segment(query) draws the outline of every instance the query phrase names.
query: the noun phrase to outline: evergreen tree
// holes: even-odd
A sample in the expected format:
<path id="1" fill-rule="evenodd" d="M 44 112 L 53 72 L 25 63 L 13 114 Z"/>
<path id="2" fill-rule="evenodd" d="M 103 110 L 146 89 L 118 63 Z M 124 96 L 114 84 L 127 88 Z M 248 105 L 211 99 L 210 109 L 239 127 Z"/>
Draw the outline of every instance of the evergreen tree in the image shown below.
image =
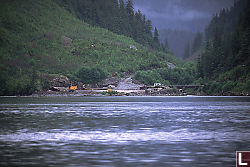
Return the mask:
<path id="1" fill-rule="evenodd" d="M 144 43 L 143 36 L 143 31 L 144 33 L 143 28 L 144 30 L 143 25 L 144 27 L 143 22 L 143 18 L 142 14 L 140 10 L 138 10 L 135 14 L 135 23 L 136 21 L 134 32 L 135 40 L 139 42 L 140 43 Z"/>
<path id="2" fill-rule="evenodd" d="M 211 72 L 211 67 L 212 63 L 210 57 L 209 57 L 211 54 L 211 50 L 210 43 L 207 39 L 206 41 L 206 51 L 202 54 L 201 59 L 201 64 L 204 77 L 209 77 L 211 73 L 210 70 Z"/>
<path id="3" fill-rule="evenodd" d="M 131 28 L 129 34 L 129 36 L 135 39 L 136 39 L 136 35 L 135 28 L 136 24 L 135 22 L 134 11 L 133 2 L 132 0 L 128 0 L 126 6 L 126 11 L 128 16 L 128 20 L 129 19 L 127 24 L 129 24 Z"/>
<path id="4" fill-rule="evenodd" d="M 151 34 L 152 37 L 152 29 L 153 29 L 151 20 L 147 20 L 146 23 L 146 32 L 147 34 Z"/>
<path id="5" fill-rule="evenodd" d="M 106 2 L 107 6 L 107 9 L 109 9 L 109 12 L 107 12 L 108 14 L 107 13 L 108 17 L 107 15 L 108 24 L 107 28 L 112 31 L 116 33 L 119 33 L 120 32 L 119 17 L 119 8 L 118 1 L 116 0 L 110 0 Z"/>
<path id="6" fill-rule="evenodd" d="M 56 2 L 65 7 L 79 18 L 90 24 L 95 26 L 99 26 L 107 29 L 116 33 L 131 37 L 136 41 L 144 45 L 149 45 L 157 48 L 159 44 L 158 40 L 154 40 L 152 34 L 152 25 L 151 21 L 146 19 L 145 15 L 142 14 L 141 11 L 134 12 L 133 1 L 131 0 L 127 0 L 125 6 L 124 0 L 117 0 L 56 0 Z"/>
<path id="7" fill-rule="evenodd" d="M 125 8 L 124 0 L 119 0 L 120 7 L 119 10 L 119 22 L 120 30 L 120 34 L 125 34 L 123 35 L 130 36 L 131 34 L 132 28 L 130 27 L 129 20 L 128 15 Z"/>
<path id="8" fill-rule="evenodd" d="M 127 13 L 129 17 L 130 20 L 132 20 L 134 16 L 134 15 L 133 1 L 132 0 L 128 0 L 126 6 Z"/>
<path id="9" fill-rule="evenodd" d="M 159 34 L 157 29 L 155 26 L 154 33 L 154 46 L 155 48 L 159 47 L 160 42 L 159 41 Z"/>
<path id="10" fill-rule="evenodd" d="M 149 36 L 148 42 L 151 44 L 152 44 L 153 37 L 152 32 L 153 28 L 151 20 L 147 20 L 145 26 L 146 35 L 147 33 Z"/>
<path id="11" fill-rule="evenodd" d="M 197 69 L 198 75 L 197 73 L 198 76 L 196 77 L 201 78 L 199 77 L 203 78 L 204 77 L 203 72 L 202 66 L 201 55 L 198 55 L 197 58 Z"/>
<path id="12" fill-rule="evenodd" d="M 230 70 L 234 68 L 239 65 L 243 65 L 250 64 L 249 55 L 250 31 L 249 21 L 250 17 L 250 2 L 247 0 L 242 0 L 236 2 L 230 10 L 222 9 L 218 16 L 217 13 L 211 21 L 209 25 L 206 30 L 206 47 L 205 52 L 202 56 L 201 60 L 204 74 L 205 77 L 211 77 L 225 71 Z"/>

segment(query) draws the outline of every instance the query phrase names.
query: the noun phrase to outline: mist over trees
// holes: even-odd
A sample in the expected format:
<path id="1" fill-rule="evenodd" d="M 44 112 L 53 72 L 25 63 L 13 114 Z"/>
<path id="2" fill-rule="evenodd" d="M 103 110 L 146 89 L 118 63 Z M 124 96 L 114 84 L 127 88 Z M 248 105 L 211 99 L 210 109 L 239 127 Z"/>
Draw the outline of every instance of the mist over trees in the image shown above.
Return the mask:
<path id="1" fill-rule="evenodd" d="M 169 51 L 169 47 L 168 40 L 166 37 L 164 41 L 161 45 L 163 46 L 161 46 L 164 51 L 168 52 Z"/>
<path id="2" fill-rule="evenodd" d="M 177 30 L 167 29 L 165 30 L 160 30 L 160 39 L 162 44 L 164 45 L 166 39 L 167 41 L 167 45 L 170 50 L 174 53 L 174 55 L 180 58 L 186 59 L 192 56 L 197 51 L 201 49 L 203 42 L 203 33 L 201 32 L 195 32 L 184 30 Z"/>
<path id="3" fill-rule="evenodd" d="M 193 54 L 201 48 L 203 40 L 202 37 L 203 39 L 203 34 L 201 32 L 197 32 L 192 45 L 192 52 L 191 53 Z"/>
<path id="4" fill-rule="evenodd" d="M 207 94 L 215 93 L 227 94 L 231 94 L 227 92 L 239 92 L 242 94 L 249 94 L 250 90 L 250 21 L 250 4 L 249 0 L 239 0 L 241 1 L 236 1 L 234 5 L 230 10 L 226 9 L 222 9 L 219 14 L 217 14 L 214 16 L 206 30 L 205 51 L 198 58 L 197 63 L 198 77 L 201 77 L 210 82 L 203 88 L 205 89 Z"/>
<path id="5" fill-rule="evenodd" d="M 185 59 L 189 58 L 191 54 L 190 51 L 190 44 L 191 43 L 187 42 L 183 51 L 183 53 L 182 58 Z"/>
<path id="6" fill-rule="evenodd" d="M 249 58 L 250 52 L 250 6 L 250 2 L 247 0 L 240 0 L 235 3 L 234 7 L 230 10 L 222 9 L 220 13 L 215 15 L 212 20 L 210 24 L 206 30 L 206 38 L 205 51 L 201 58 L 201 62 L 202 68 L 200 72 L 200 76 L 210 77 L 220 72 L 224 72 L 229 70 L 239 65 L 248 71 L 249 71 L 250 62 Z"/>
<path id="7" fill-rule="evenodd" d="M 168 46 L 170 50 L 174 53 L 174 55 L 180 58 L 184 57 L 183 56 L 183 53 L 188 42 L 191 45 L 193 42 L 196 34 L 191 31 L 181 30 L 163 29 L 161 30 L 159 30 L 159 36 L 161 43 L 164 43 L 167 38 L 168 44 Z"/>
<path id="8" fill-rule="evenodd" d="M 155 28 L 154 37 L 152 33 L 153 28 L 151 20 L 147 19 L 146 17 L 140 10 L 136 11 L 134 9 L 134 5 L 132 0 L 128 0 L 127 2 L 123 0 L 72 0 L 56 0 L 56 2 L 63 6 L 69 11 L 76 15 L 79 18 L 90 24 L 95 26 L 99 26 L 107 29 L 115 33 L 121 34 L 133 38 L 137 42 L 146 45 L 150 46 L 154 48 L 160 48 L 159 45 L 158 32 L 156 28 Z"/>

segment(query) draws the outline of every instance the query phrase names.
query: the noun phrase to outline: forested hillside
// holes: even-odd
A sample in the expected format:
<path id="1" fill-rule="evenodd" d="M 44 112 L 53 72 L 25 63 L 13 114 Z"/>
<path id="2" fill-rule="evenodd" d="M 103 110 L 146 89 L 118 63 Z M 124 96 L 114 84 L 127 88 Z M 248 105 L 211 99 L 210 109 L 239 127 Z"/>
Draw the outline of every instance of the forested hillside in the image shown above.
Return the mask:
<path id="1" fill-rule="evenodd" d="M 144 45 L 150 46 L 154 48 L 159 48 L 160 46 L 159 41 L 152 36 L 152 32 L 155 28 L 152 27 L 151 20 L 148 20 L 144 14 L 139 10 L 134 12 L 133 1 L 131 0 L 126 1 L 122 0 L 63 0 L 56 0 L 57 3 L 62 6 L 80 19 L 94 26 L 99 26 L 107 29 L 115 33 L 121 34 L 133 38 L 137 42 Z"/>
<path id="2" fill-rule="evenodd" d="M 151 22 L 140 11 L 134 12 L 132 0 L 124 1 L 109 0 L 105 1 L 76 0 L 72 1 L 66 0 L 1 0 L 0 10 L 0 95 L 29 95 L 35 91 L 47 89 L 49 85 L 48 77 L 63 75 L 75 81 L 79 80 L 81 74 L 88 75 L 82 83 L 95 83 L 116 73 L 118 77 L 125 73 L 130 75 L 134 74 L 134 78 L 148 85 L 158 82 L 168 85 L 183 84 L 190 84 L 205 85 L 203 91 L 209 95 L 250 94 L 250 78 L 249 73 L 250 28 L 249 23 L 250 9 L 248 0 L 237 1 L 231 9 L 223 9 L 219 14 L 214 16 L 206 31 L 205 44 L 201 47 L 202 33 L 192 34 L 186 45 L 180 46 L 176 41 L 176 48 L 183 53 L 184 58 L 188 58 L 191 54 L 204 52 L 198 56 L 197 66 L 192 62 L 187 62 L 183 64 L 169 52 L 168 41 L 159 35 L 157 28 L 153 28 Z M 162 39 L 162 45 L 158 40 Z"/>
<path id="3" fill-rule="evenodd" d="M 133 73 L 139 70 L 145 70 L 157 68 L 166 67 L 168 62 L 178 62 L 171 54 L 155 50 L 150 47 L 146 47 L 136 42 L 131 38 L 111 32 L 106 29 L 91 26 L 83 21 L 78 19 L 75 15 L 78 11 L 70 12 L 60 5 L 58 0 L 56 2 L 51 0 L 40 0 L 36 1 L 30 0 L 2 0 L 0 8 L 0 81 L 0 95 L 20 95 L 29 94 L 38 89 L 42 89 L 47 86 L 47 81 L 42 77 L 45 75 L 55 75 L 62 74 L 74 79 L 76 77 L 75 73 L 83 67 L 99 72 L 108 76 L 115 72 L 119 74 L 124 72 Z M 108 23 L 105 19 L 102 23 Z"/>
<path id="4" fill-rule="evenodd" d="M 233 94 L 245 94 L 250 92 L 250 20 L 250 4 L 249 0 L 241 0 L 236 2 L 234 6 L 230 10 L 224 9 L 218 14 L 214 16 L 210 24 L 206 30 L 205 52 L 199 57 L 198 62 L 198 70 L 199 76 L 206 80 L 210 81 L 205 90 L 206 90 L 208 94 L 214 93 L 221 94 L 227 94 L 229 91 Z"/>

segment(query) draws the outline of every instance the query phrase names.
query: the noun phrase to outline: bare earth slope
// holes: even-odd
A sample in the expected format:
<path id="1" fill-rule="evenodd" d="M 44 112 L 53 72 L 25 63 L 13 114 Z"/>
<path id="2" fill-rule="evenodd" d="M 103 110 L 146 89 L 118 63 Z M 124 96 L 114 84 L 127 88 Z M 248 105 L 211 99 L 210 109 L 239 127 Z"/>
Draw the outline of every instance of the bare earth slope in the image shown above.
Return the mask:
<path id="1" fill-rule="evenodd" d="M 128 78 L 121 78 L 121 80 L 117 87 L 116 86 L 116 90 L 136 90 L 140 89 L 140 87 L 141 85 L 133 83 L 132 80 L 131 76 Z"/>

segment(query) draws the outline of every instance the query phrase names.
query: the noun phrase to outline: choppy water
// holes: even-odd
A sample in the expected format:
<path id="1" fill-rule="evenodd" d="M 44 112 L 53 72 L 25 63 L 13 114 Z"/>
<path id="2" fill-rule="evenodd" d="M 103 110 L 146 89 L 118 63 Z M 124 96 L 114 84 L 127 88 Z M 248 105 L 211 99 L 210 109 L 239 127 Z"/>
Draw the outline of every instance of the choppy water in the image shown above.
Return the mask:
<path id="1" fill-rule="evenodd" d="M 1 97 L 0 102 L 0 166 L 8 166 L 12 165 L 25 166 L 29 165 L 36 166 L 161 166 L 208 167 L 235 166 L 235 150 L 250 150 L 250 97 L 39 97 L 21 97 L 5 98 Z"/>

